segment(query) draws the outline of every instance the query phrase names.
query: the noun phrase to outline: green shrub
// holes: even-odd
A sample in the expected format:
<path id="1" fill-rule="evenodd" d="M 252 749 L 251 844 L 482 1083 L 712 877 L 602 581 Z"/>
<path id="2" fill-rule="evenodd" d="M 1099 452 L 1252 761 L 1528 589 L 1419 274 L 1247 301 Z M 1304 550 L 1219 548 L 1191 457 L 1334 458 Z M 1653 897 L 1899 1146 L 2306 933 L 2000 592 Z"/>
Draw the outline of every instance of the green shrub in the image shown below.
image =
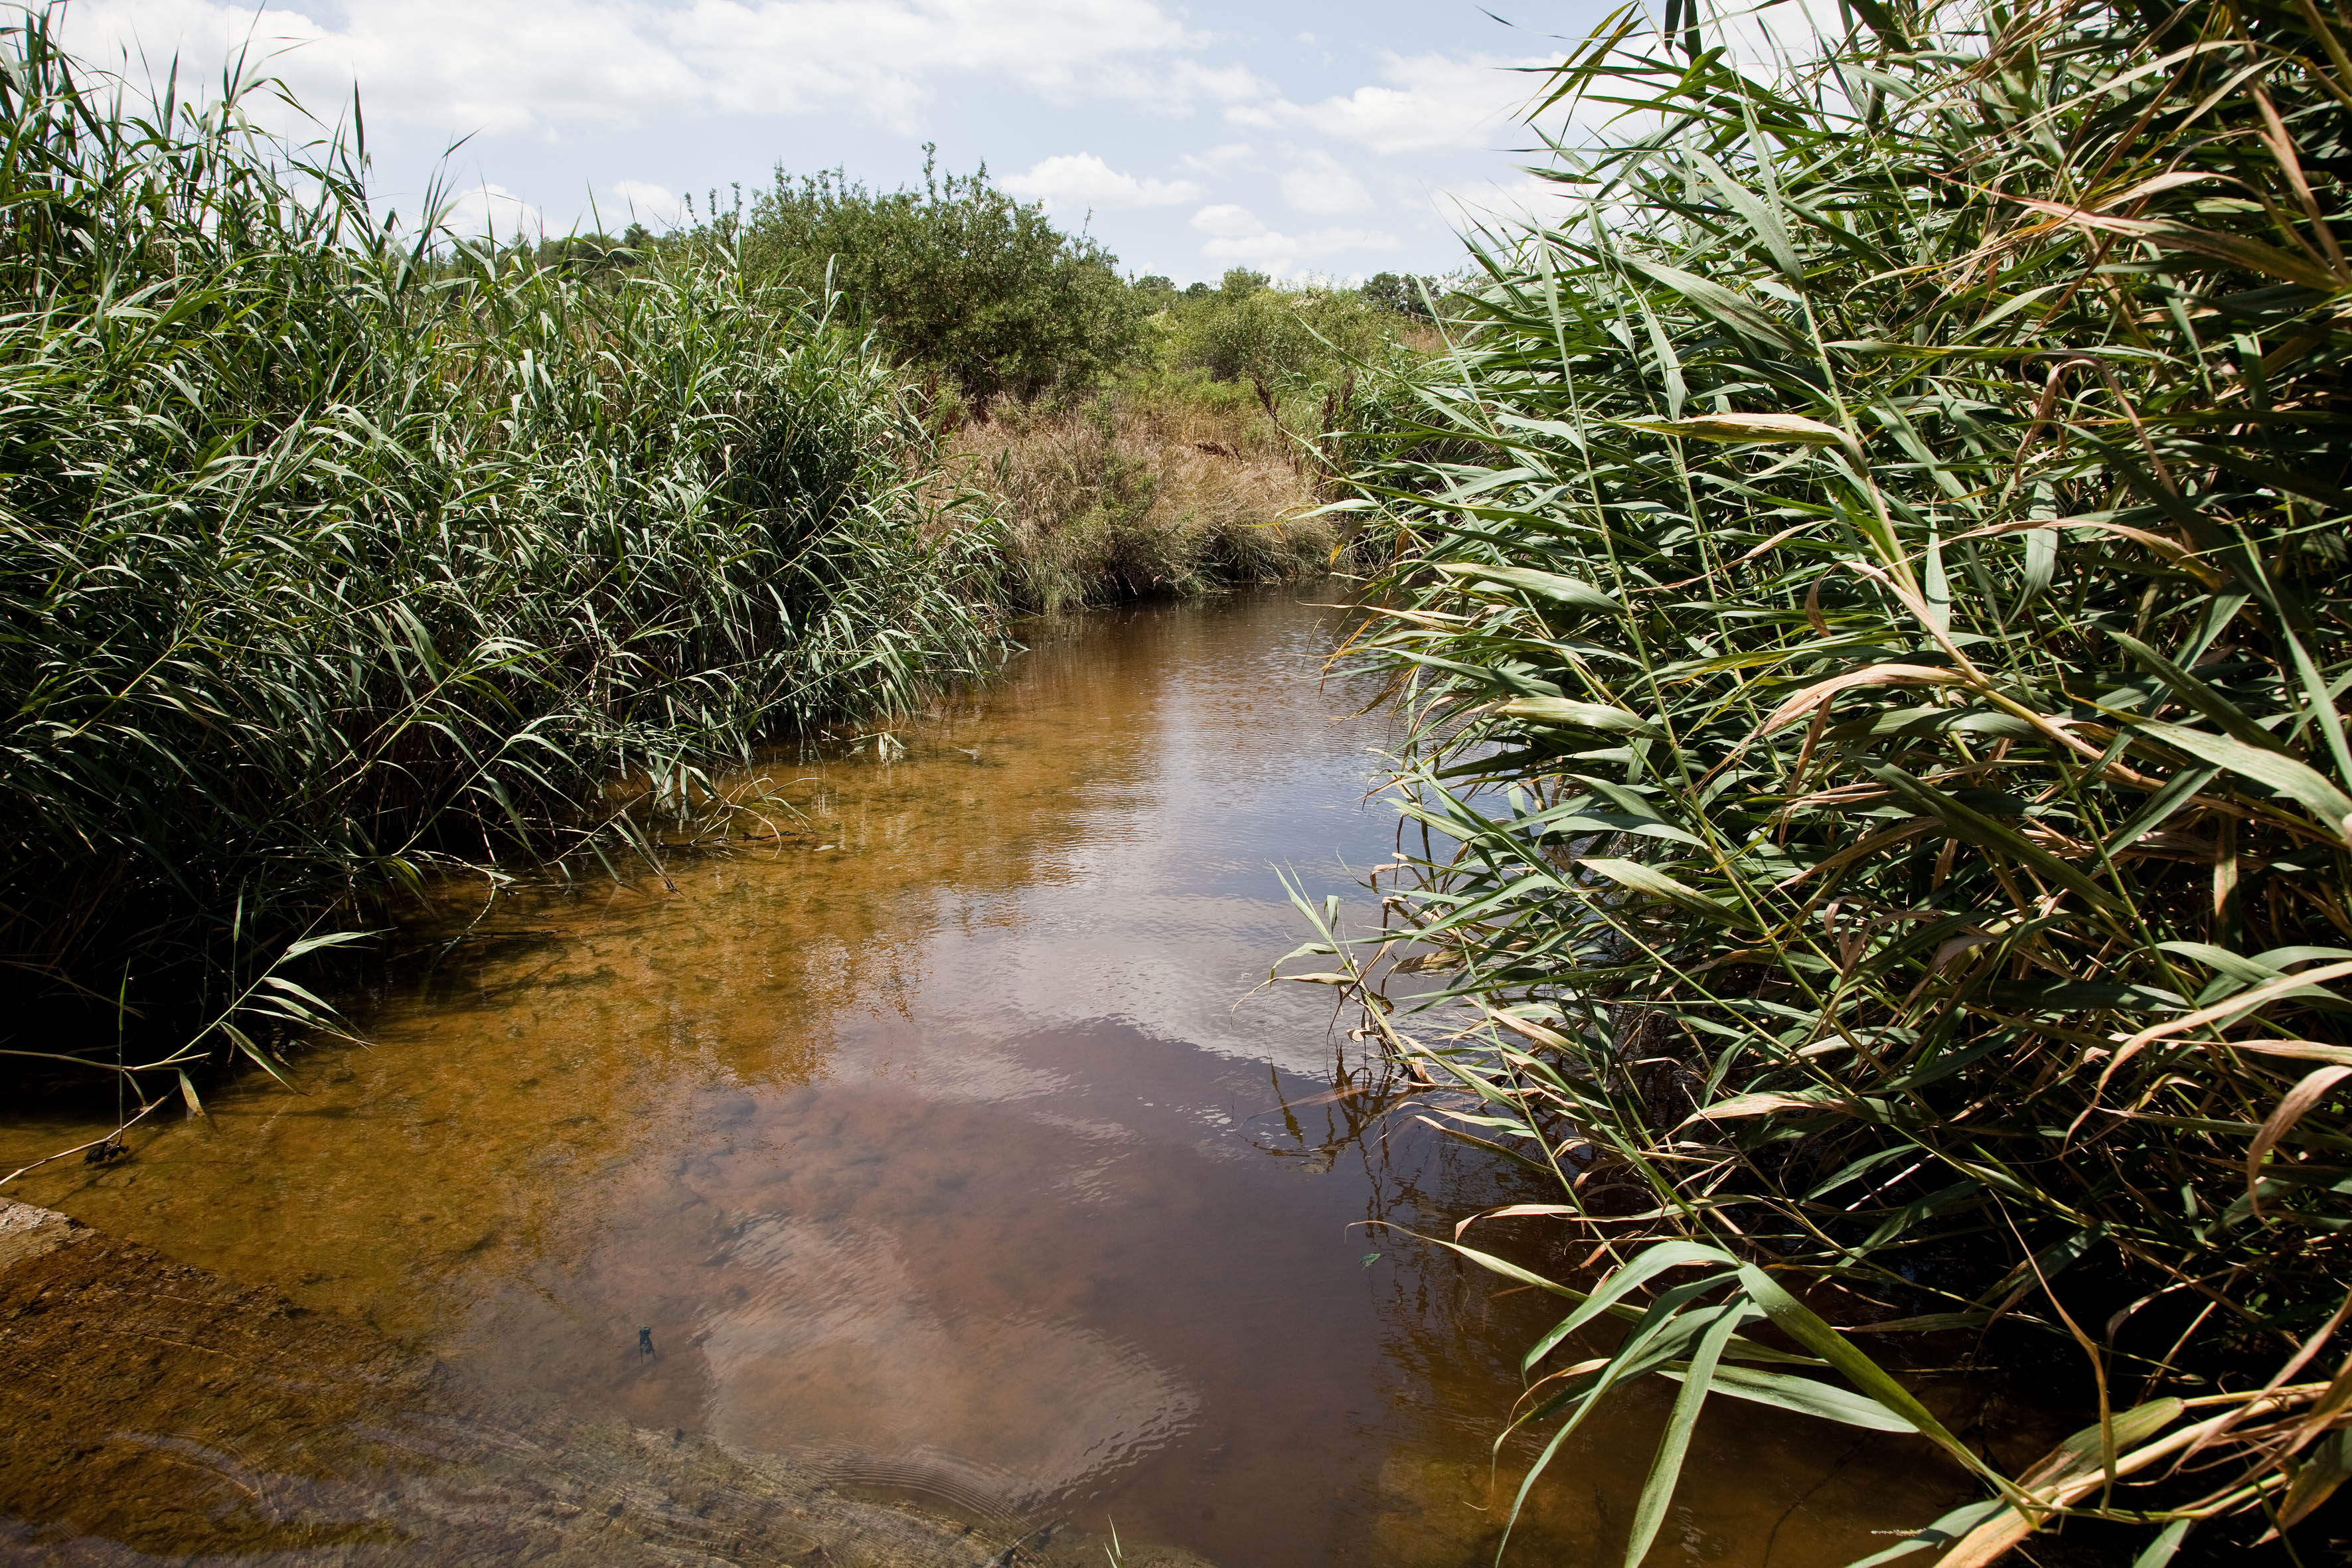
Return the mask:
<path id="1" fill-rule="evenodd" d="M 835 289 L 851 318 L 871 331 L 892 356 L 919 371 L 942 377 L 982 416 L 1002 395 L 1022 400 L 1090 386 L 1134 353 L 1146 306 L 1117 272 L 1117 259 L 1090 239 L 1060 233 L 1038 205 L 1023 204 L 989 184 L 984 167 L 970 176 L 938 176 L 927 157 L 924 189 L 879 194 L 836 173 L 793 178 L 779 168 L 773 186 L 755 198 L 746 215 L 714 225 L 713 231 L 740 247 L 748 268 L 819 298 Z"/>
<path id="2" fill-rule="evenodd" d="M 1377 354 L 1389 336 L 1389 319 L 1357 292 L 1318 286 L 1276 287 L 1262 274 L 1238 268 L 1227 272 L 1220 289 L 1171 303 L 1163 351 L 1165 362 L 1176 368 L 1205 370 L 1214 381 L 1246 383 L 1270 413 L 1285 393 L 1340 381 L 1349 374 L 1349 361 Z"/>

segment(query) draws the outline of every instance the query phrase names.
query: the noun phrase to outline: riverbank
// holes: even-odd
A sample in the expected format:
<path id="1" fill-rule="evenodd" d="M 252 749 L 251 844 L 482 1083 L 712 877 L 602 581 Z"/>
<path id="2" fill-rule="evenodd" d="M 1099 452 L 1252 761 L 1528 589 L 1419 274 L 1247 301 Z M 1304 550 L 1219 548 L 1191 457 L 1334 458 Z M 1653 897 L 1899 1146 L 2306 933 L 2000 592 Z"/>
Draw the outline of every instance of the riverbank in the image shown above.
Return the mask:
<path id="1" fill-rule="evenodd" d="M 949 462 L 997 500 L 1008 529 L 1009 593 L 1024 608 L 1051 615 L 1095 605 L 1165 596 L 1191 596 L 1242 586 L 1318 577 L 1333 570 L 1347 536 L 1319 509 L 1329 472 L 1312 434 L 1335 427 L 1347 411 L 1331 406 L 1263 409 L 1242 384 L 1171 374 L 1125 379 L 1090 398 L 1065 404 L 1003 408 L 988 423 L 963 426 L 948 447 Z"/>

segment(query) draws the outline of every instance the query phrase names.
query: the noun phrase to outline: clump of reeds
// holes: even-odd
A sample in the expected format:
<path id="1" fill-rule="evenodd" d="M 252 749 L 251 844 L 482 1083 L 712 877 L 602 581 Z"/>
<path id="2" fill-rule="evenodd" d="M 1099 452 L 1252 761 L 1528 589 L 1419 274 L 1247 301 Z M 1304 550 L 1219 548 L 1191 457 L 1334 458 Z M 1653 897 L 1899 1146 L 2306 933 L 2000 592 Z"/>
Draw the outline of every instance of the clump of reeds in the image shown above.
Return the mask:
<path id="1" fill-rule="evenodd" d="M 1622 143 L 1560 153 L 1566 221 L 1488 249 L 1456 354 L 1382 395 L 1389 457 L 1360 474 L 1394 554 L 1359 653 L 1390 675 L 1414 724 L 1403 801 L 1437 846 L 1400 875 L 1387 907 L 1475 1026 L 1447 1037 L 1367 992 L 1377 1026 L 1432 1079 L 1477 1097 L 1460 1127 L 1558 1175 L 1557 1223 L 1596 1247 L 1594 1278 L 1549 1280 L 1472 1255 L 1578 1303 L 1528 1357 L 1530 1389 L 1515 1422 L 1559 1444 L 1612 1389 L 1654 1373 L 1682 1384 L 1624 1552 L 1635 1563 L 1657 1538 L 1699 1406 L 1715 1394 L 1933 1440 L 1990 1493 L 1881 1557 L 1950 1543 L 1944 1565 L 1986 1563 L 2031 1533 L 2085 1514 L 2147 1526 L 2161 1563 L 2192 1530 L 2242 1541 L 2294 1528 L 2352 1473 L 2351 1307 L 2352 761 L 2341 699 L 2352 673 L 2345 313 L 2352 300 L 2352 34 L 2311 5 L 1884 4 L 1810 66 L 1749 70 L 1684 5 L 1653 36 L 1622 19 L 1561 69 L 1555 96 L 1634 106 Z M 2096 1421 L 2025 1475 L 2000 1475 L 1857 1347 L 1911 1331 L 1985 1365 L 2070 1363 Z M 1579 1331 L 1615 1319 L 1622 1337 L 1590 1353 Z"/>
<path id="2" fill-rule="evenodd" d="M 1327 518 L 1316 514 L 1323 472 L 1318 455 L 1257 410 L 1171 378 L 1171 384 L 1115 390 L 1083 403 L 1006 407 L 988 423 L 964 426 L 953 443 L 977 483 L 1002 500 L 1011 533 L 1012 589 L 1021 605 L 1046 614 L 1103 600 L 1201 593 L 1242 584 L 1290 579 L 1327 572 L 1338 536 Z"/>
<path id="3" fill-rule="evenodd" d="M 646 780 L 653 802 L 685 800 L 769 730 L 833 714 L 890 708 L 997 660 L 1002 533 L 980 502 L 932 482 L 936 451 L 901 376 L 796 298 L 754 289 L 719 248 L 677 246 L 636 267 L 584 277 L 417 225 L 403 236 L 371 211 L 355 147 L 276 145 L 244 124 L 238 80 L 209 102 L 142 101 L 59 58 L 46 16 L 28 16 L 0 44 L 0 793 L 9 825 L 0 862 L 0 951 L 16 995 L 93 1000 L 159 1012 L 237 994 L 321 909 L 421 878 L 436 859 L 486 860 L 563 847 L 556 828 L 612 820 L 611 778 Z M 83 1039 L 43 1026 L 39 1050 L 75 1050 Z"/>

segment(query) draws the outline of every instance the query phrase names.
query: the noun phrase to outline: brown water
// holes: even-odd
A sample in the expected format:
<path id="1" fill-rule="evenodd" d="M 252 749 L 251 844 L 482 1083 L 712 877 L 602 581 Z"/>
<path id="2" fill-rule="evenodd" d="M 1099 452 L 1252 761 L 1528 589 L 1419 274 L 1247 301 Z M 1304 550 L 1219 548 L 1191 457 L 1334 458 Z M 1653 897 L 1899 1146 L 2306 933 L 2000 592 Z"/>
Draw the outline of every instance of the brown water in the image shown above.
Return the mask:
<path id="1" fill-rule="evenodd" d="M 1360 694 L 1316 681 L 1332 617 L 1276 595 L 1108 615 L 1042 641 L 1001 684 L 903 729 L 904 757 L 839 750 L 764 770 L 803 816 L 777 837 L 637 880 L 504 900 L 465 941 L 356 1007 L 373 1045 L 304 1057 L 298 1096 L 257 1080 L 215 1096 L 211 1124 L 163 1128 L 121 1167 L 38 1173 L 16 1194 L 315 1307 L 352 1311 L 496 1385 L 814 1465 L 856 1486 L 950 1504 L 986 1521 L 1057 1517 L 1192 1549 L 1230 1568 L 1486 1562 L 1523 1455 L 1507 1450 L 1492 1483 L 1488 1442 L 1519 1387 L 1516 1354 L 1551 1313 L 1379 1222 L 1436 1233 L 1481 1205 L 1536 1196 L 1481 1154 L 1381 1109 L 1390 1096 L 1316 986 L 1253 988 L 1303 932 L 1274 868 L 1343 895 L 1393 847 L 1394 815 L 1362 798 L 1386 731 L 1349 713 Z M 1917 1447 L 1737 1407 L 1706 1418 L 1656 1563 L 1840 1564 L 1942 1511 L 1956 1484 Z M 1561 1453 L 1521 1527 L 1517 1563 L 1615 1561 L 1664 1398 L 1643 1390 Z M 19 1121 L 0 1128 L 0 1158 L 43 1153 L 71 1129 Z M 1496 1237 L 1549 1262 L 1542 1231 Z"/>

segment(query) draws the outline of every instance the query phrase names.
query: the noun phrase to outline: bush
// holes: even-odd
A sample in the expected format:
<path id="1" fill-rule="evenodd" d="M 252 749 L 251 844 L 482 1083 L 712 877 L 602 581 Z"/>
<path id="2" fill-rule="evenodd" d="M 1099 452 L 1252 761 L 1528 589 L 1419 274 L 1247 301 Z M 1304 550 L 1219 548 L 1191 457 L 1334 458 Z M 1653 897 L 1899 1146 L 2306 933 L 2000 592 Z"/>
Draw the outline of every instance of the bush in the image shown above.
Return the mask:
<path id="1" fill-rule="evenodd" d="M 1203 370 L 1219 382 L 1241 381 L 1251 387 L 1270 416 L 1284 395 L 1338 384 L 1351 377 L 1350 362 L 1380 354 L 1390 335 L 1388 319 L 1354 291 L 1318 286 L 1276 287 L 1262 274 L 1238 268 L 1226 272 L 1220 289 L 1175 302 L 1171 308 L 1163 353 L 1165 363 L 1176 368 Z"/>
<path id="2" fill-rule="evenodd" d="M 908 386 L 854 339 L 707 253 L 583 270 L 520 254 L 397 243 L 374 222 L 356 166 L 340 147 L 300 161 L 243 131 L 236 101 L 134 119 L 76 79 L 38 17 L 10 32 L 0 89 L 0 783 L 11 824 L 0 866 L 0 949 L 23 996 L 128 1001 L 168 1019 L 235 994 L 328 904 L 418 879 L 438 860 L 542 852 L 596 825 L 616 774 L 676 803 L 776 726 L 908 703 L 929 685 L 988 668 L 1003 646 L 992 610 L 1001 531 L 964 500 L 926 503 L 934 456 Z"/>
<path id="3" fill-rule="evenodd" d="M 1523 1423 L 1572 1427 L 1623 1382 L 1661 1371 L 1683 1382 L 1625 1560 L 1643 1558 L 1665 1514 L 1693 1419 L 1710 1393 L 1931 1439 L 1993 1492 L 1935 1527 L 1972 1564 L 2072 1514 L 2163 1527 L 2159 1562 L 2198 1521 L 2252 1512 L 2292 1527 L 2352 1472 L 2342 1372 L 2352 1002 L 2352 757 L 2338 698 L 2352 675 L 2345 374 L 2352 87 L 2346 37 L 2314 8 L 1856 5 L 1872 24 L 1784 77 L 1748 77 L 1696 34 L 1600 36 L 1559 77 L 1560 93 L 1639 106 L 1642 133 L 1561 165 L 1579 216 L 1481 260 L 1456 355 L 1384 390 L 1360 489 L 1392 551 L 1368 647 L 1413 719 L 1403 803 L 1439 841 L 1388 900 L 1444 983 L 1421 1006 L 1469 1008 L 1475 1029 L 1424 1026 L 1368 990 L 1374 1022 L 1432 1080 L 1477 1097 L 1461 1129 L 1559 1176 L 1560 1219 L 1609 1268 L 1553 1289 L 1579 1304 L 1534 1352 Z M 1958 1330 L 2006 1365 L 2074 1361 L 2096 1422 L 2021 1480 L 1996 1473 L 1827 1319 L 1884 1335 Z M 1615 1347 L 1580 1362 L 1579 1329 L 1619 1321 Z"/>
<path id="4" fill-rule="evenodd" d="M 739 243 L 748 269 L 818 297 L 837 289 L 851 318 L 871 331 L 896 360 L 943 378 L 982 416 L 999 396 L 1024 400 L 1091 386 L 1135 353 L 1146 306 L 1117 272 L 1117 259 L 1090 239 L 1061 234 L 1036 205 L 1023 205 L 989 184 L 984 167 L 971 176 L 937 176 L 927 156 L 924 190 L 878 194 L 835 173 L 793 179 L 779 167 L 772 188 L 756 197 L 747 216 L 713 226 L 722 239 Z"/>

